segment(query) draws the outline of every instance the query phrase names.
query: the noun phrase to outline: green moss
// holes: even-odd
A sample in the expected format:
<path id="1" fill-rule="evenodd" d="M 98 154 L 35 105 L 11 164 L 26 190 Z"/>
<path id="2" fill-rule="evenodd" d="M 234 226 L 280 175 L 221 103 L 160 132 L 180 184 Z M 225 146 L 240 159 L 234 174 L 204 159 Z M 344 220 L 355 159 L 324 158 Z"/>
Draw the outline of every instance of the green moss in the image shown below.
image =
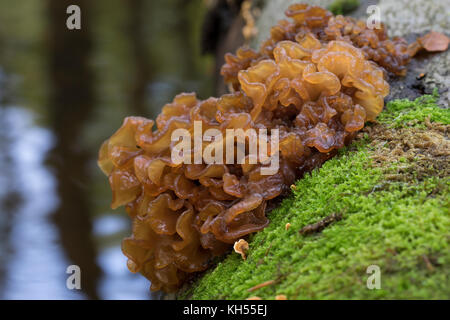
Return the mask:
<path id="1" fill-rule="evenodd" d="M 336 0 L 331 4 L 329 5 L 328 9 L 335 15 L 342 15 L 347 14 L 353 11 L 360 5 L 360 1 L 358 0 Z"/>
<path id="2" fill-rule="evenodd" d="M 450 253 L 449 247 L 450 231 L 449 178 L 426 177 L 419 182 L 413 179 L 408 182 L 393 182 L 385 179 L 384 173 L 380 167 L 371 166 L 371 150 L 366 136 L 324 164 L 322 168 L 297 181 L 295 192 L 270 214 L 271 223 L 267 228 L 249 238 L 250 249 L 247 260 L 243 261 L 238 254 L 232 253 L 184 292 L 180 298 L 205 299 L 243 299 L 255 295 L 265 299 L 272 299 L 278 294 L 285 294 L 290 299 L 366 299 L 389 298 L 435 298 L 448 299 L 450 295 L 449 275 Z M 437 109 L 430 96 L 414 101 L 398 100 L 389 104 L 381 119 L 385 122 L 397 126 L 411 120 L 409 115 L 414 114 L 420 122 L 430 115 L 432 120 L 443 122 L 448 121 L 448 115 Z M 343 219 L 328 226 L 322 232 L 305 236 L 297 232 L 303 227 L 318 221 L 333 213 L 342 213 Z M 378 265 L 381 270 L 381 290 L 370 290 L 365 286 L 368 276 L 366 272 L 368 265 Z M 268 280 L 275 280 L 274 284 L 251 292 L 247 289 Z M 286 222 L 291 224 L 290 230 L 285 230 Z"/>
<path id="3" fill-rule="evenodd" d="M 377 120 L 381 122 L 397 128 L 401 127 L 410 126 L 424 128 L 426 127 L 424 123 L 425 119 L 429 117 L 431 122 L 439 122 L 445 124 L 450 124 L 450 109 L 445 109 L 439 108 L 436 104 L 438 97 L 436 92 L 432 95 L 425 95 L 413 101 L 406 99 L 393 100 L 387 104 L 385 112 L 381 113 Z"/>

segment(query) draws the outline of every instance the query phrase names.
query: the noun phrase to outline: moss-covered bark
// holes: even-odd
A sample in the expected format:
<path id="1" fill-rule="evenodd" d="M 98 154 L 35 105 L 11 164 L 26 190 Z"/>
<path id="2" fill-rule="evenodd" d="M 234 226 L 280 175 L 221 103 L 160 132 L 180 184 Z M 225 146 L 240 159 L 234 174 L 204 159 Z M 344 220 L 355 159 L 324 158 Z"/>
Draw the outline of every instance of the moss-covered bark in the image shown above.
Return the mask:
<path id="1" fill-rule="evenodd" d="M 232 253 L 179 294 L 179 298 L 204 299 L 245 299 L 255 295 L 264 299 L 274 299 L 276 295 L 284 294 L 289 299 L 450 299 L 450 293 L 450 232 L 449 167 L 450 149 L 448 137 L 450 114 L 448 107 L 448 73 L 449 51 L 443 53 L 420 55 L 411 62 L 407 76 L 390 79 L 391 93 L 387 100 L 398 98 L 413 98 L 433 92 L 441 94 L 425 95 L 415 100 L 399 99 L 389 102 L 376 124 L 368 125 L 353 145 L 342 151 L 318 170 L 298 181 L 291 195 L 269 214 L 271 222 L 267 228 L 247 239 L 250 245 L 247 260 L 243 261 L 238 254 Z M 367 17 L 366 6 L 373 4 L 379 5 L 382 12 L 382 20 L 388 27 L 390 35 L 404 36 L 410 40 L 430 30 L 445 32 L 449 22 L 442 10 L 443 3 L 439 0 L 415 1 L 360 0 L 361 5 L 351 15 L 363 19 Z M 268 37 L 270 27 L 284 17 L 283 11 L 296 0 L 276 0 L 267 2 L 257 23 L 259 32 L 252 45 L 256 46 Z M 333 214 L 342 215 L 342 219 L 329 224 L 324 230 L 310 234 L 298 233 L 303 227 L 316 223 Z M 368 290 L 366 283 L 369 276 L 366 269 L 371 265 L 379 265 L 381 273 L 381 289 Z M 304 1 L 326 7 L 333 6 L 334 0 Z M 249 288 L 273 279 L 272 284 L 251 292 Z"/>
<path id="2" fill-rule="evenodd" d="M 280 206 L 269 214 L 271 222 L 266 229 L 250 237 L 248 257 L 245 261 L 236 253 L 231 253 L 220 263 L 200 278 L 181 294 L 180 298 L 203 299 L 245 299 L 252 296 L 273 300 L 277 294 L 286 295 L 288 299 L 365 299 L 392 298 L 450 299 L 449 275 L 450 271 L 450 217 L 448 161 L 449 157 L 448 130 L 450 122 L 450 110 L 437 107 L 433 96 L 425 96 L 414 101 L 396 100 L 391 102 L 379 118 L 380 123 L 371 126 L 363 132 L 355 143 L 306 177 L 298 180 L 291 196 L 285 199 Z M 390 144 L 389 137 L 398 139 L 396 132 L 405 131 L 409 134 L 424 134 L 434 131 L 433 142 L 408 146 L 408 141 L 400 152 L 395 150 L 398 141 Z M 321 232 L 305 235 L 298 233 L 303 227 L 319 221 L 334 213 L 342 214 L 342 219 L 329 225 Z M 366 283 L 369 276 L 366 272 L 369 265 L 378 265 L 381 271 L 381 289 L 368 290 Z M 274 280 L 273 284 L 252 292 L 247 289 L 269 280 Z M 428 169 L 415 174 L 417 168 L 421 168 L 426 155 Z M 434 167 L 433 159 L 440 163 Z M 401 174 L 401 179 L 391 178 Z M 286 230 L 287 222 L 292 226 Z M 381 134 L 388 130 L 390 135 Z"/>

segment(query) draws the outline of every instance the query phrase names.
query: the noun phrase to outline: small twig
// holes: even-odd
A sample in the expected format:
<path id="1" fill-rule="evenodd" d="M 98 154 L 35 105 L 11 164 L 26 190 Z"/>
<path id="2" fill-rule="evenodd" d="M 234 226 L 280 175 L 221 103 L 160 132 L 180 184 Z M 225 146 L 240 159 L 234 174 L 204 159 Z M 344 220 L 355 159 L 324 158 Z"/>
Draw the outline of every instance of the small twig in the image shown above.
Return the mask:
<path id="1" fill-rule="evenodd" d="M 247 300 L 263 300 L 259 297 L 257 296 L 253 296 L 246 299 Z"/>
<path id="2" fill-rule="evenodd" d="M 433 271 L 434 269 L 434 268 L 427 255 L 423 255 L 422 257 L 425 263 L 427 268 L 429 271 Z"/>
<path id="3" fill-rule="evenodd" d="M 316 223 L 308 225 L 302 228 L 299 232 L 300 234 L 305 235 L 322 231 L 323 229 L 332 223 L 338 221 L 342 219 L 342 214 L 340 213 L 333 213 Z"/>
<path id="4" fill-rule="evenodd" d="M 271 242 L 264 255 L 265 256 L 267 256 L 272 246 L 272 244 Z"/>
<path id="5" fill-rule="evenodd" d="M 248 292 L 251 292 L 264 287 L 271 285 L 275 283 L 275 280 L 270 280 L 266 281 L 255 286 L 248 289 Z"/>

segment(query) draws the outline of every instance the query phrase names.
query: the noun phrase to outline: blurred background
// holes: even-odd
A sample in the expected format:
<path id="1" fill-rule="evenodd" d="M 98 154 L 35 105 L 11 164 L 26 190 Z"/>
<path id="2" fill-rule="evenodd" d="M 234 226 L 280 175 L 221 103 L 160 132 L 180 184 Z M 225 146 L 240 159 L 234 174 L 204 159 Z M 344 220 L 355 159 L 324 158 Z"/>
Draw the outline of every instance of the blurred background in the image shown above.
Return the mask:
<path id="1" fill-rule="evenodd" d="M 165 103 L 170 102 L 177 93 L 195 91 L 201 99 L 224 92 L 218 72 L 225 52 L 233 50 L 242 43 L 241 32 L 229 32 L 230 28 L 239 31 L 243 24 L 239 12 L 242 1 L 218 0 L 55 0 L 0 0 L 0 299 L 158 299 L 159 295 L 150 293 L 148 280 L 128 271 L 120 247 L 121 239 L 130 234 L 130 225 L 123 207 L 113 212 L 110 208 L 111 193 L 106 179 L 96 165 L 97 152 L 102 142 L 119 128 L 124 117 L 134 115 L 154 118 Z M 68 30 L 66 26 L 66 7 L 76 3 L 81 9 L 81 30 Z M 73 264 L 81 266 L 81 290 L 66 289 L 66 268 Z"/>

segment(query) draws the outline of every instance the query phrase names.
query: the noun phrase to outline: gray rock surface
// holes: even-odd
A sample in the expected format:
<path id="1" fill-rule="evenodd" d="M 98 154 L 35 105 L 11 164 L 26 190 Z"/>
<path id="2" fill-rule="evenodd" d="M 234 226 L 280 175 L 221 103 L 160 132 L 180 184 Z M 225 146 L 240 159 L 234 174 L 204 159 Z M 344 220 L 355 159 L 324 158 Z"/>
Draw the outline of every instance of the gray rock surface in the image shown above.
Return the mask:
<path id="1" fill-rule="evenodd" d="M 448 34 L 450 27 L 450 0 L 361 0 L 361 6 L 351 14 L 357 18 L 364 19 L 368 16 L 366 12 L 367 7 L 374 4 L 379 6 L 381 11 L 381 21 L 387 24 L 389 36 L 401 36 L 412 42 L 418 37 L 432 30 Z M 398 98 L 406 98 L 413 99 L 424 94 L 432 93 L 436 87 L 440 95 L 439 105 L 447 109 L 450 101 L 450 49 L 442 53 L 419 53 L 412 61 L 408 67 L 408 74 L 404 77 L 395 77 L 389 80 L 391 87 L 391 93 L 386 99 L 387 101 Z M 284 12 L 291 3 L 304 2 L 325 7 L 329 6 L 334 0 L 267 0 L 257 23 L 259 32 L 253 43 L 254 48 L 269 37 L 271 27 L 278 21 L 285 18 Z M 419 80 L 421 73 L 426 75 Z"/>
<path id="2" fill-rule="evenodd" d="M 418 36 L 420 36 L 432 30 L 444 33 L 449 32 L 450 28 L 450 0 L 380 0 L 378 5 L 380 6 L 382 19 L 388 27 L 389 36 L 400 36 L 412 41 Z M 450 49 L 442 53 L 421 53 L 416 56 L 408 67 L 408 73 L 404 79 L 400 78 L 392 79 L 391 84 L 391 92 L 388 99 L 405 97 L 414 98 L 424 93 L 432 93 L 434 88 L 437 88 L 440 95 L 439 104 L 443 107 L 448 108 L 450 99 L 450 74 L 449 70 L 450 64 Z M 422 79 L 417 81 L 417 76 L 422 73 L 426 76 Z"/>

